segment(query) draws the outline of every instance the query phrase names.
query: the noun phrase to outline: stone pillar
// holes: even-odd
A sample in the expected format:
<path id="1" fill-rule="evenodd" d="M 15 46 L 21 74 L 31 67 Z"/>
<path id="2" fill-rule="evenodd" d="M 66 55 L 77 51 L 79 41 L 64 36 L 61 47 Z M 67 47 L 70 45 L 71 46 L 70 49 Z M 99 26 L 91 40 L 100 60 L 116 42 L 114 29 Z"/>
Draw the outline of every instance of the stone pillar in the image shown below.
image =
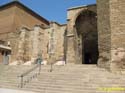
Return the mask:
<path id="1" fill-rule="evenodd" d="M 31 43 L 30 34 L 30 30 L 28 29 L 26 29 L 25 38 L 25 42 L 24 47 L 25 51 L 24 55 L 24 59 L 26 62 L 31 60 L 31 52 L 32 54 L 31 49 L 32 51 L 31 47 Z"/>
<path id="2" fill-rule="evenodd" d="M 39 42 L 39 35 L 40 27 L 39 26 L 35 26 L 33 31 L 32 32 L 31 39 L 32 37 L 32 57 L 31 61 L 34 62 L 38 56 L 39 52 L 40 52 L 39 49 L 40 49 Z"/>
<path id="3" fill-rule="evenodd" d="M 73 29 L 74 25 L 73 27 L 73 22 L 70 21 L 70 18 L 69 21 L 67 25 L 67 52 L 66 56 L 67 60 L 66 58 L 66 63 L 75 63 L 76 60 L 75 57 L 74 42 L 74 36 Z"/>
<path id="4" fill-rule="evenodd" d="M 49 30 L 48 32 L 49 29 L 44 29 L 44 32 L 42 36 L 41 37 L 43 41 L 41 41 L 42 47 L 42 52 L 43 54 L 42 55 L 43 59 L 48 60 L 49 58 L 48 52 L 48 48 L 49 36 L 49 32 L 48 34 Z"/>
<path id="5" fill-rule="evenodd" d="M 100 53 L 98 65 L 102 67 L 108 68 L 112 71 L 118 71 L 125 67 L 125 49 L 125 20 L 125 10 L 123 8 L 125 4 L 125 1 L 123 0 L 97 0 L 97 4 L 98 18 L 98 22 L 99 40 L 99 53 Z"/>
<path id="6" fill-rule="evenodd" d="M 46 40 L 44 36 L 44 31 L 45 31 L 41 26 L 40 29 L 38 39 L 39 45 L 38 43 L 39 52 L 38 50 L 39 53 L 42 57 L 44 59 L 45 54 L 43 54 L 43 52 L 45 48 L 44 49 L 45 40 Z M 46 47 L 47 49 L 47 46 Z"/>
<path id="7" fill-rule="evenodd" d="M 114 71 L 119 71 L 123 69 L 124 67 L 125 69 L 125 9 L 122 7 L 125 7 L 125 0 L 109 0 L 110 8 L 110 18 L 111 34 L 111 58 L 112 58 L 111 63 L 111 70 Z"/>
<path id="8" fill-rule="evenodd" d="M 110 23 L 110 19 L 109 4 L 109 0 L 97 0 L 97 8 L 98 24 L 98 38 L 99 52 L 99 56 L 98 65 L 101 67 L 107 68 L 109 69 L 110 68 L 111 52 L 111 38 Z"/>
<path id="9" fill-rule="evenodd" d="M 19 42 L 18 46 L 17 59 L 18 64 L 20 64 L 24 63 L 24 51 L 25 53 L 24 49 L 25 39 L 26 29 L 25 28 L 21 28 L 20 31 Z"/>

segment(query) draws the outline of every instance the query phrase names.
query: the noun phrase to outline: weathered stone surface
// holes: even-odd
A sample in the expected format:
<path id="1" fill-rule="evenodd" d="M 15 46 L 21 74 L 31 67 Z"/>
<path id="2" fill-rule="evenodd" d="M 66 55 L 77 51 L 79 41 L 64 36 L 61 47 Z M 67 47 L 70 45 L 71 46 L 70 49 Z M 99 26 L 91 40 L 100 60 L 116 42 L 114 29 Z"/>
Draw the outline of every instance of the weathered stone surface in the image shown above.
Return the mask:
<path id="1" fill-rule="evenodd" d="M 55 22 L 51 22 L 50 26 L 51 27 L 45 30 L 48 32 L 48 38 L 50 39 L 47 39 L 47 37 L 44 38 L 44 40 L 48 40 L 48 54 L 49 57 L 53 56 L 52 59 L 53 57 L 53 61 L 60 60 L 64 60 L 64 34 L 66 29 L 66 25 L 61 25 Z"/>
<path id="2" fill-rule="evenodd" d="M 26 33 L 25 29 L 21 29 L 20 34 L 19 40 L 20 40 L 19 44 L 18 45 L 18 49 L 17 56 L 18 54 L 17 59 L 18 63 L 20 64 L 24 63 L 24 59 L 25 47 L 24 48 L 25 41 L 25 37 Z"/>
<path id="3" fill-rule="evenodd" d="M 123 48 L 119 48 L 115 49 L 112 49 L 111 54 L 112 52 L 111 56 L 112 60 L 111 58 L 111 70 L 115 72 L 118 71 L 122 70 L 123 68 L 124 70 L 125 56 L 125 49 Z"/>
<path id="4" fill-rule="evenodd" d="M 120 69 L 122 69 L 123 64 L 121 60 L 121 58 L 120 58 L 122 54 L 118 52 L 121 47 L 124 51 L 125 43 L 124 44 L 125 40 L 125 30 L 124 32 L 125 28 L 125 21 L 123 21 L 125 18 L 125 10 L 120 7 L 125 7 L 125 1 L 121 0 L 97 0 L 98 19 L 98 23 L 99 37 L 99 48 L 100 56 L 104 56 L 103 57 L 105 56 L 101 55 L 103 51 L 104 52 L 107 52 L 107 54 L 109 57 L 109 67 L 108 65 L 109 69 L 111 66 L 111 70 Z M 103 62 L 101 61 L 98 62 L 103 66 L 105 65 L 101 63 Z M 114 60 L 116 61 L 111 61 Z M 116 52 L 116 56 L 115 54 Z M 120 54 L 120 57 L 119 56 Z"/>
<path id="5" fill-rule="evenodd" d="M 25 26 L 27 26 L 31 28 L 35 25 L 38 24 L 42 24 L 48 26 L 49 24 L 49 22 L 45 19 L 44 19 L 39 16 L 39 17 L 35 14 L 27 9 L 19 3 L 15 1 L 13 2 L 10 3 L 12 4 L 8 4 L 4 6 L 0 6 L 0 31 L 1 35 L 3 33 L 13 32 L 17 30 L 19 28 L 24 25 Z"/>
<path id="6" fill-rule="evenodd" d="M 125 44 L 125 20 L 124 22 L 125 18 L 125 10 L 121 8 L 124 7 L 125 7 L 125 1 L 121 0 L 116 0 L 114 1 L 110 0 L 110 17 L 111 33 L 112 33 L 111 36 L 111 45 L 113 46 L 111 46 L 114 51 L 114 49 L 117 50 L 117 55 L 118 53 L 117 58 L 117 60 L 120 60 L 118 61 L 112 61 L 111 67 L 113 68 L 111 69 L 117 69 L 119 70 L 123 68 L 123 66 L 125 67 L 123 64 L 123 61 L 125 64 L 124 56 L 125 58 L 124 54 Z M 115 58 L 112 54 L 112 59 L 113 59 Z M 112 64 L 116 65 L 114 66 L 114 68 Z"/>
<path id="7" fill-rule="evenodd" d="M 8 41 L 10 44 L 8 45 L 12 48 L 10 57 L 9 62 L 9 63 L 13 62 L 17 62 L 19 64 L 25 63 L 26 61 L 34 63 L 34 62 L 40 54 L 45 62 L 49 63 L 53 63 L 57 61 L 63 60 L 65 59 L 67 63 L 76 63 L 80 64 L 84 63 L 85 58 L 90 61 L 95 58 L 98 59 L 97 65 L 101 67 L 108 68 L 106 69 L 117 71 L 121 70 L 125 68 L 125 20 L 125 11 L 123 7 L 125 7 L 125 0 L 97 0 L 97 4 L 85 6 L 76 7 L 68 9 L 67 14 L 67 24 L 63 25 L 61 25 L 55 22 L 46 23 L 45 20 L 41 20 L 44 22 L 40 22 L 42 21 L 37 19 L 39 18 L 34 19 L 35 17 L 27 14 L 29 13 L 16 6 L 7 9 L 6 11 L 5 9 L 1 10 L 0 15 L 1 18 L 0 21 L 2 23 L 4 19 L 5 21 L 4 23 L 0 25 L 1 26 L 0 35 L 0 40 L 5 41 L 7 46 Z M 16 21 L 21 18 L 24 17 L 24 23 L 25 21 L 24 26 L 22 26 L 23 22 L 20 19 L 21 24 Z M 33 23 L 28 22 L 27 23 L 25 19 L 29 16 L 28 20 L 32 19 Z M 86 51 L 87 53 L 91 51 L 91 55 L 88 55 L 83 52 Z M 2 57 L 2 50 L 1 53 L 0 57 Z M 10 19 L 8 22 L 5 20 Z M 94 55 L 98 55 L 99 52 L 99 57 Z M 21 13 L 25 15 L 21 16 Z M 95 40 L 97 42 L 91 42 Z M 90 57 L 86 57 L 86 55 L 88 56 Z M 19 13 L 17 14 L 14 13 Z M 15 28 L 14 26 L 15 23 Z M 30 26 L 28 27 L 25 26 Z M 4 30 L 5 32 L 2 31 Z"/>
<path id="8" fill-rule="evenodd" d="M 98 23 L 98 35 L 99 51 L 99 58 L 100 58 L 98 62 L 99 66 L 107 68 L 109 68 L 109 63 L 107 62 L 110 62 L 111 52 L 110 54 L 111 46 L 111 38 L 110 23 L 110 17 L 109 4 L 109 0 L 97 0 L 97 7 Z"/>

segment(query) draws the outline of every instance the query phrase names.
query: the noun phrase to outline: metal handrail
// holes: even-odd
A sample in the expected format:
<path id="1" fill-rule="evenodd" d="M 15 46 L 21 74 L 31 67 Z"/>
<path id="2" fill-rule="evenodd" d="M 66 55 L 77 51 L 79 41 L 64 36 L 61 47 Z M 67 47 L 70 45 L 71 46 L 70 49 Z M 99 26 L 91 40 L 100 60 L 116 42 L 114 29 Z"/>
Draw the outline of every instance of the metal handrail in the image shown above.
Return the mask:
<path id="1" fill-rule="evenodd" d="M 18 82 L 20 82 L 18 86 L 19 88 L 23 88 L 23 86 L 35 77 L 37 77 L 38 74 L 39 76 L 41 69 L 41 64 L 37 64 L 37 65 L 25 72 L 18 76 L 19 79 L 20 77 L 20 81 Z M 38 67 L 38 73 L 35 73 L 29 77 L 25 82 L 24 77 L 29 75 L 29 74 L 37 69 Z"/>

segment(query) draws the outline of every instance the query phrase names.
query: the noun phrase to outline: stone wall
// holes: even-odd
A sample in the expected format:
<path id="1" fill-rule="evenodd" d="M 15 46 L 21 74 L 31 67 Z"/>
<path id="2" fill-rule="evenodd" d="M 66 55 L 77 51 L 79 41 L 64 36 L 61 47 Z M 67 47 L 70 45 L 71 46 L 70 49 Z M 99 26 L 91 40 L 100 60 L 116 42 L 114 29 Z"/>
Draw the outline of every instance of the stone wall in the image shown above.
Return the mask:
<path id="1" fill-rule="evenodd" d="M 10 4 L 0 7 L 0 40 L 2 40 L 6 42 L 10 42 L 10 46 L 12 49 L 11 54 L 11 58 L 10 63 L 18 60 L 22 61 L 18 63 L 24 63 L 24 62 L 32 60 L 31 57 L 32 57 L 37 54 L 31 50 L 35 50 L 35 43 L 33 47 L 33 41 L 36 43 L 39 42 L 41 42 L 40 38 L 44 38 L 43 37 L 40 33 L 41 30 L 39 31 L 34 31 L 34 25 L 38 24 L 46 26 L 46 27 L 49 26 L 49 21 L 43 18 L 31 11 L 27 9 L 24 9 L 27 7 L 22 6 L 20 3 L 16 2 L 9 5 Z M 36 40 L 32 40 L 34 36 L 35 34 L 36 36 L 35 38 Z M 42 43 L 40 43 L 36 46 L 39 46 L 40 47 Z M 43 48 L 39 48 L 37 47 L 37 49 L 42 49 Z M 25 30 L 26 31 L 21 31 L 21 30 Z M 39 28 L 42 29 L 41 27 Z M 37 36 L 36 34 L 37 32 Z M 43 50 L 39 50 L 41 51 Z"/>
<path id="2" fill-rule="evenodd" d="M 22 26 L 26 26 L 30 28 L 33 28 L 34 26 L 34 25 L 38 24 L 47 26 L 50 25 L 45 22 L 43 21 L 45 20 L 40 20 L 40 18 L 38 18 L 33 14 L 28 11 L 27 11 L 22 7 L 17 5 L 16 7 L 15 5 L 16 9 L 15 7 L 14 21 L 14 26 L 15 24 L 14 29 L 19 28 Z"/>
<path id="3" fill-rule="evenodd" d="M 58 60 L 63 60 L 64 58 L 64 34 L 66 29 L 66 25 L 61 25 L 55 22 L 51 22 L 50 26 L 51 27 L 45 30 L 50 34 L 48 34 L 49 38 L 48 36 L 49 40 L 45 37 L 46 40 L 48 40 L 48 55 L 49 57 L 52 56 L 55 58 L 53 60 L 57 61 Z"/>
<path id="4" fill-rule="evenodd" d="M 0 40 L 2 40 L 6 42 L 10 42 L 10 46 L 12 49 L 11 54 L 11 58 L 10 62 L 18 61 L 19 65 L 28 61 L 34 62 L 36 58 L 40 55 L 43 57 L 43 60 L 49 60 L 51 55 L 55 58 L 51 61 L 54 61 L 61 60 L 65 58 L 68 63 L 79 63 L 77 59 L 78 57 L 76 52 L 78 47 L 75 43 L 78 43 L 76 29 L 76 20 L 80 14 L 84 11 L 91 11 L 98 14 L 97 15 L 98 23 L 97 22 L 98 28 L 98 39 L 99 55 L 98 66 L 102 67 L 115 71 L 125 68 L 125 30 L 124 32 L 125 26 L 125 11 L 124 9 L 125 5 L 125 1 L 121 0 L 97 0 L 97 7 L 94 5 L 75 7 L 68 9 L 67 16 L 67 25 L 61 25 L 55 22 L 51 22 L 50 25 L 47 24 L 36 18 L 20 7 L 18 6 L 9 7 L 9 8 L 1 10 L 0 15 L 1 19 L 0 20 L 1 24 L 0 25 Z M 89 27 L 91 25 L 87 24 L 81 28 L 86 30 L 85 26 L 86 27 Z M 30 27 L 22 27 L 22 25 L 28 26 Z M 81 23 L 77 22 L 81 25 L 83 24 Z M 34 25 L 38 23 L 39 25 Z M 28 22 L 33 21 L 30 23 Z"/>
<path id="5" fill-rule="evenodd" d="M 113 53 L 112 52 L 111 58 L 112 56 L 111 65 L 111 70 L 119 70 L 125 68 L 125 20 L 124 22 L 125 18 L 125 9 L 122 8 L 125 7 L 125 1 L 123 0 L 109 0 L 110 8 L 110 16 L 111 32 L 111 49 Z M 113 52 L 114 50 L 118 52 L 115 53 L 115 57 L 114 55 L 114 52 Z M 118 58 L 117 59 L 117 60 L 114 59 Z"/>
<path id="6" fill-rule="evenodd" d="M 1 10 L 0 8 L 0 34 L 3 33 L 5 33 L 13 31 L 14 27 L 13 26 L 14 22 L 14 18 L 15 8 L 17 7 L 11 7 L 8 9 Z"/>
<path id="7" fill-rule="evenodd" d="M 37 44 L 39 44 L 39 41 L 37 40 L 41 40 L 39 38 L 40 33 L 39 35 L 40 31 L 38 31 L 40 30 L 36 31 L 36 28 L 32 30 L 33 29 L 29 29 L 28 27 L 22 27 L 18 29 L 16 30 L 18 31 L 6 33 L 2 34 L 0 34 L 0 39 L 6 42 L 6 43 L 9 42 L 10 42 L 11 51 L 11 55 L 10 59 L 11 57 L 10 63 L 12 62 L 16 62 L 17 60 L 18 64 L 26 63 L 24 62 L 31 61 L 32 57 L 33 59 L 35 55 L 35 59 L 38 55 L 38 53 L 40 48 L 37 46 L 42 46 Z M 35 38 L 34 40 L 34 36 L 36 36 Z M 42 35 L 41 38 L 43 38 Z M 39 26 L 38 28 L 40 28 Z M 35 34 L 36 33 L 38 34 Z"/>
<path id="8" fill-rule="evenodd" d="M 8 6 L 0 7 L 0 33 L 6 33 L 15 31 L 19 28 L 23 26 L 26 26 L 31 28 L 35 25 L 38 24 L 47 26 L 49 25 L 49 21 L 48 21 L 45 19 L 39 16 L 39 17 L 37 16 L 32 12 L 24 8 L 24 7 L 17 3 L 18 4 L 14 4 L 14 2 L 12 5 Z"/>
<path id="9" fill-rule="evenodd" d="M 125 26 L 125 20 L 124 22 L 125 16 L 125 10 L 122 8 L 125 7 L 125 1 L 121 0 L 97 0 L 98 19 L 98 23 L 99 37 L 99 49 L 100 55 L 99 66 L 108 68 L 113 71 L 118 71 L 124 68 L 125 60 L 125 30 L 124 32 Z"/>
<path id="10" fill-rule="evenodd" d="M 0 39 L 3 40 L 7 41 L 5 42 L 10 42 L 10 47 L 12 48 L 11 55 L 11 59 L 10 63 L 13 62 L 17 62 L 17 64 L 21 64 L 25 63 L 29 61 L 32 63 L 34 63 L 36 59 L 37 59 L 39 55 L 42 56 L 43 60 L 49 61 L 50 58 L 49 49 L 50 42 L 49 42 L 51 38 L 52 31 L 54 31 L 53 35 L 54 37 L 54 55 L 54 60 L 52 61 L 63 60 L 64 56 L 64 35 L 66 27 L 66 25 L 61 25 L 57 23 L 53 22 L 52 22 L 50 27 L 46 28 L 46 27 L 40 25 L 36 25 L 32 28 L 31 28 L 24 26 L 20 28 L 15 32 L 11 32 L 7 34 L 2 34 L 0 35 L 1 37 Z"/>
<path id="11" fill-rule="evenodd" d="M 19 41 L 19 32 L 12 32 L 8 33 L 0 34 L 0 40 L 7 42 L 6 43 L 10 42 L 10 47 L 11 47 L 13 51 L 11 51 L 11 58 L 10 63 L 16 60 L 17 56 L 17 53 Z"/>
<path id="12" fill-rule="evenodd" d="M 109 66 L 111 58 L 110 59 L 111 55 L 110 51 L 111 49 L 111 38 L 110 23 L 110 17 L 109 4 L 109 0 L 97 0 L 97 8 L 98 24 L 98 35 L 99 51 L 99 58 L 98 65 L 101 67 L 109 68 Z"/>

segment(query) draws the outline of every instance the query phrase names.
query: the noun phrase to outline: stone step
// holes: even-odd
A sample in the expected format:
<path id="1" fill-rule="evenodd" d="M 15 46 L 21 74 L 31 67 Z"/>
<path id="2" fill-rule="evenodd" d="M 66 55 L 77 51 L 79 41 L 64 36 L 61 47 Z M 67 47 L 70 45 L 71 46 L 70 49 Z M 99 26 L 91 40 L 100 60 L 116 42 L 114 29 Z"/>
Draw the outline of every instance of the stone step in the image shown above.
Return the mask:
<path id="1" fill-rule="evenodd" d="M 109 72 L 104 69 L 99 68 L 95 65 L 70 65 L 68 64 L 64 66 L 53 66 L 53 70 L 52 72 L 48 72 L 50 71 L 50 65 L 44 66 L 42 66 L 42 69 L 40 75 L 38 75 L 38 77 L 33 79 L 30 83 L 27 83 L 23 89 L 20 90 L 27 90 L 34 91 L 40 93 L 107 93 L 103 91 L 98 91 L 97 88 L 104 87 L 120 87 L 125 86 L 125 80 L 124 75 L 121 75 L 113 74 Z M 7 66 L 4 68 L 5 67 L 0 68 L 3 70 L 1 75 L 1 72 L 0 75 L 0 89 L 1 87 L 6 88 L 11 88 L 18 89 L 19 79 L 16 77 L 23 72 L 24 72 L 33 67 L 34 66 L 24 66 L 24 69 L 23 66 Z M 25 76 L 24 79 L 26 78 Z"/>
<path id="2" fill-rule="evenodd" d="M 81 71 L 85 71 L 92 72 L 97 71 L 101 72 L 102 71 L 107 71 L 104 69 L 97 69 L 99 68 L 95 69 L 84 68 L 78 69 L 80 68 L 73 68 L 75 69 L 71 68 L 72 69 L 66 68 L 68 69 L 64 68 L 61 69 L 53 68 L 53 71 L 63 71 L 61 72 L 66 71 L 70 71 L 68 72 L 73 71 L 78 71 L 76 72 Z M 11 70 L 9 71 L 5 70 L 7 71 L 3 71 L 3 73 L 11 73 L 9 72 L 13 73 L 17 73 L 21 72 L 19 73 L 29 70 L 27 69 L 19 70 L 18 68 L 15 70 Z M 50 69 L 51 68 L 46 69 L 48 68 L 43 68 L 40 70 L 45 71 L 49 71 Z"/>
<path id="3" fill-rule="evenodd" d="M 43 91 L 43 89 L 44 89 L 48 90 L 52 88 L 51 92 L 53 89 L 57 91 L 60 90 L 60 87 L 62 88 L 63 87 L 65 88 L 66 86 L 59 86 L 57 85 L 58 86 L 48 85 L 48 87 L 46 86 L 42 87 L 44 86 L 40 86 L 39 85 L 35 86 L 31 86 L 26 88 L 26 87 L 22 89 L 31 90 L 32 90 L 32 89 L 37 91 Z M 85 87 L 87 85 L 84 86 L 83 90 L 85 90 L 90 89 L 88 90 L 93 89 L 91 87 L 93 86 L 88 87 L 90 86 Z M 66 90 L 70 93 L 68 90 L 71 90 L 67 87 L 69 89 L 64 89 Z M 95 85 L 93 85 L 94 87 L 94 89 L 96 89 Z M 11 89 L 13 87 L 11 84 Z M 7 89 L 9 86 L 6 86 Z M 76 93 L 78 92 L 73 92 Z M 88 91 L 87 93 L 89 93 Z M 0 87 L 1 87 L 1 86 L 0 85 Z M 5 88 L 5 87 L 4 86 L 4 88 Z M 97 86 L 97 88 L 98 88 L 98 87 Z M 58 90 L 58 88 L 59 88 L 59 89 Z M 71 87 L 71 89 L 72 89 L 72 88 Z M 73 89 L 74 89 L 74 88 L 73 87 Z M 39 90 L 39 89 L 40 89 L 41 90 Z M 75 90 L 76 90 L 76 89 L 75 88 Z M 64 91 L 64 90 L 63 89 L 63 91 Z M 94 90 L 93 91 L 94 93 Z M 48 93 L 48 92 L 47 91 L 47 93 Z"/>
<path id="4" fill-rule="evenodd" d="M 47 79 L 45 80 L 45 79 L 40 81 L 38 80 L 34 82 L 35 81 L 33 80 L 29 83 L 32 83 L 33 82 L 35 83 L 34 84 L 41 82 L 39 83 L 48 83 L 46 82 L 50 83 L 54 84 L 52 83 L 65 84 L 81 84 L 79 85 L 86 83 L 95 84 L 99 85 L 100 84 L 104 85 L 106 84 L 113 85 L 111 84 L 115 85 L 113 84 L 120 85 L 118 84 L 124 85 L 124 82 L 121 82 L 117 81 L 113 82 L 113 80 L 103 81 L 102 82 L 103 78 L 101 81 L 96 81 L 96 83 L 93 79 L 93 81 L 84 81 L 78 80 L 74 82 L 73 83 L 73 79 L 72 81 L 70 80 L 55 80 Z M 17 81 L 13 82 L 15 81 L 0 81 L 1 85 L 3 83 L 9 83 L 7 84 L 12 83 L 18 83 L 19 81 L 18 79 Z"/>
<path id="5" fill-rule="evenodd" d="M 104 81 L 108 80 L 106 81 L 111 80 L 113 80 L 111 81 L 116 80 L 121 80 L 121 79 L 117 78 L 119 79 L 111 79 L 104 77 L 92 77 L 94 76 L 91 77 L 87 76 L 89 77 L 85 76 L 77 76 L 71 77 L 70 75 L 68 76 L 65 75 L 65 77 L 61 77 L 64 75 L 57 75 L 53 76 L 49 75 L 45 75 L 43 76 L 39 76 L 37 77 L 39 81 L 40 80 L 47 80 L 52 79 L 59 80 L 57 79 L 62 80 L 67 80 L 71 81 L 78 80 L 85 81 L 89 81 L 87 80 L 92 81 L 93 80 L 94 81 L 99 80 L 97 81 L 102 80 L 106 80 Z M 5 77 L 1 78 L 0 77 L 0 81 L 6 80 L 15 81 L 19 79 L 20 78 L 12 77 L 3 78 Z M 121 81 L 125 81 L 125 79 L 122 79 L 123 80 Z M 23 78 L 25 79 L 28 77 Z M 45 76 L 45 77 L 44 78 L 44 76 Z"/>

